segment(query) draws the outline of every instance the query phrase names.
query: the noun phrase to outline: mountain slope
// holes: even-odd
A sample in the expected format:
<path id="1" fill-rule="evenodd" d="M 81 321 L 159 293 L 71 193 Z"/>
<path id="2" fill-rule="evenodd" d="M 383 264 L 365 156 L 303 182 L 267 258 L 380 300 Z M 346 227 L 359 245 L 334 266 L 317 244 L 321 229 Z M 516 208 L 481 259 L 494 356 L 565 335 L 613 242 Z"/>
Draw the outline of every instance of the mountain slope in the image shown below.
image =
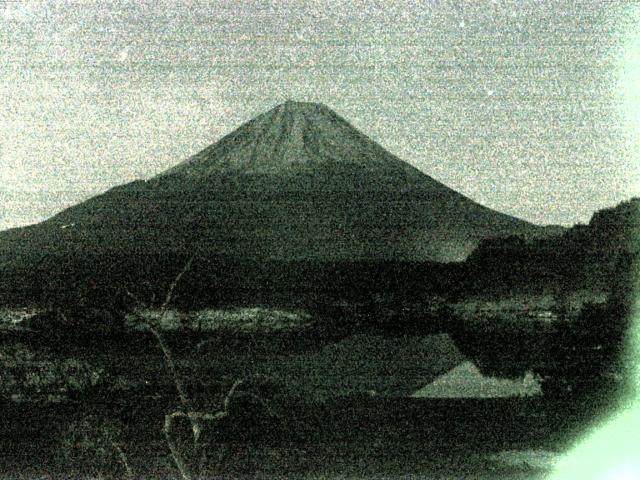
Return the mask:
<path id="1" fill-rule="evenodd" d="M 402 161 L 368 138 L 331 110 L 320 104 L 286 102 L 248 122 L 213 145 L 151 180 L 134 182 L 118 187 L 71 208 L 40 224 L 0 234 L 0 265 L 48 252 L 76 255 L 86 251 L 128 255 L 181 253 L 199 251 L 205 254 L 280 260 L 304 259 L 337 260 L 345 259 L 454 261 L 465 258 L 482 238 L 515 234 L 533 236 L 547 234 L 545 229 L 486 208 L 457 193 Z"/>

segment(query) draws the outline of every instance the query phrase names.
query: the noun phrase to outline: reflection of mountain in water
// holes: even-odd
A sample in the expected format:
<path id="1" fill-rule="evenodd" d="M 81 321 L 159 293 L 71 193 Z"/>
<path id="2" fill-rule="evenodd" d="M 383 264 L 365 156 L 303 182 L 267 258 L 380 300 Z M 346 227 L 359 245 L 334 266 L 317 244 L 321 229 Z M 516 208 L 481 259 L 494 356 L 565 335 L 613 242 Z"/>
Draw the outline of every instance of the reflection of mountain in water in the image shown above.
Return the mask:
<path id="1" fill-rule="evenodd" d="M 514 379 L 497 378 L 483 375 L 475 364 L 470 361 L 465 361 L 453 369 L 435 379 L 434 381 L 411 395 L 416 398 L 488 398 L 533 396 L 541 394 L 541 388 L 540 384 L 532 372 L 526 372 L 522 378 Z"/>

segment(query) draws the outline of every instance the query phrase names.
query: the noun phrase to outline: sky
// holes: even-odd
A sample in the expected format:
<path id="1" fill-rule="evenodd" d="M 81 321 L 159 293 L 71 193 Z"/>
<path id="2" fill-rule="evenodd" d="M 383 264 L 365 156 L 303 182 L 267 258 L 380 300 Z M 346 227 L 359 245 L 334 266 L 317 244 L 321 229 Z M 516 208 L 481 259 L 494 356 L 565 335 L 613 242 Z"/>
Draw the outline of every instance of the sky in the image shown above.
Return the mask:
<path id="1" fill-rule="evenodd" d="M 206 147 L 246 121 L 288 99 L 324 103 L 400 158 L 479 203 L 539 224 L 588 222 L 592 212 L 640 194 L 640 8 L 636 2 L 619 0 L 549 1 L 514 0 L 405 2 L 341 1 L 128 1 L 0 0 L 0 229 L 38 222 L 62 209 L 121 183 L 153 176 Z"/>

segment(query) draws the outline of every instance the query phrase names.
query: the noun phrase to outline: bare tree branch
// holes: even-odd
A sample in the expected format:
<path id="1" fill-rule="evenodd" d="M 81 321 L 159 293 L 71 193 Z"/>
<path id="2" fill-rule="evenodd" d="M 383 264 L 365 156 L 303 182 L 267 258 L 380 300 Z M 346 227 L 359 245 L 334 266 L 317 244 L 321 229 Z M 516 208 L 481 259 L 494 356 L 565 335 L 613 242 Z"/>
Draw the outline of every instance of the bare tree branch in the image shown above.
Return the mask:
<path id="1" fill-rule="evenodd" d="M 193 263 L 194 257 L 192 256 L 188 260 L 183 268 L 174 279 L 168 290 L 166 295 L 165 300 L 161 307 L 161 311 L 165 312 L 167 309 L 172 299 L 173 294 L 176 287 L 185 273 L 189 271 Z"/>
<path id="2" fill-rule="evenodd" d="M 175 464 L 184 480 L 192 480 L 192 476 L 187 466 L 186 462 L 179 449 L 172 437 L 171 432 L 173 428 L 173 421 L 177 416 L 175 411 L 174 413 L 166 415 L 163 430 L 165 438 Z"/>
<path id="3" fill-rule="evenodd" d="M 132 469 L 128 462 L 127 456 L 126 455 L 119 444 L 113 441 L 112 446 L 117 454 L 120 461 L 124 467 L 126 472 L 126 479 L 133 480 L 135 477 Z"/>
<path id="4" fill-rule="evenodd" d="M 154 336 L 159 346 L 163 353 L 167 365 L 173 378 L 176 389 L 181 403 L 186 410 L 190 409 L 190 402 L 183 385 L 174 360 L 170 350 L 164 341 L 159 331 L 154 327 L 148 323 L 144 325 Z"/>
<path id="5" fill-rule="evenodd" d="M 125 293 L 131 298 L 138 304 L 140 305 L 144 305 L 144 302 L 143 302 L 127 288 L 124 288 Z"/>
<path id="6" fill-rule="evenodd" d="M 164 355 L 165 362 L 171 374 L 182 406 L 182 410 L 178 410 L 166 415 L 163 430 L 165 438 L 175 464 L 178 469 L 183 480 L 195 480 L 202 472 L 206 458 L 206 453 L 201 442 L 201 438 L 205 422 L 210 423 L 218 422 L 229 415 L 229 411 L 233 397 L 240 386 L 247 381 L 248 377 L 236 380 L 232 385 L 223 399 L 220 412 L 212 413 L 195 411 L 192 407 L 191 402 L 184 387 L 171 351 L 157 328 L 147 320 L 142 324 L 152 333 Z M 191 450 L 194 458 L 199 458 L 196 472 L 192 473 L 188 463 L 172 435 L 174 423 L 177 418 L 184 418 L 189 421 L 192 432 L 192 441 Z M 160 315 L 159 322 L 162 323 L 166 316 L 176 288 L 184 274 L 191 268 L 194 258 L 191 257 L 169 286 L 164 302 L 160 307 Z M 146 304 L 125 288 L 126 293 L 140 305 Z M 267 409 L 271 408 L 263 401 Z M 197 345 L 199 349 L 203 342 Z"/>
<path id="7" fill-rule="evenodd" d="M 228 413 L 230 405 L 231 400 L 233 396 L 233 395 L 239 386 L 245 382 L 246 380 L 245 378 L 235 381 L 234 383 L 231 387 L 224 399 L 223 404 L 223 411 Z"/>
<path id="8" fill-rule="evenodd" d="M 162 352 L 167 366 L 173 379 L 183 409 L 189 413 L 177 412 L 166 415 L 163 431 L 175 464 L 184 480 L 192 480 L 193 477 L 181 452 L 171 435 L 174 419 L 180 416 L 185 416 L 189 419 L 193 437 L 194 449 L 199 449 L 199 441 L 202 430 L 199 417 L 193 415 L 191 403 L 184 387 L 171 351 L 165 342 L 159 330 L 152 325 L 148 320 L 142 324 L 151 332 Z M 191 257 L 169 286 L 165 299 L 160 308 L 160 315 L 159 322 L 162 323 L 167 314 L 175 289 L 183 276 L 191 267 L 195 257 Z M 146 305 L 141 300 L 127 289 L 125 289 L 126 293 L 140 305 Z"/>

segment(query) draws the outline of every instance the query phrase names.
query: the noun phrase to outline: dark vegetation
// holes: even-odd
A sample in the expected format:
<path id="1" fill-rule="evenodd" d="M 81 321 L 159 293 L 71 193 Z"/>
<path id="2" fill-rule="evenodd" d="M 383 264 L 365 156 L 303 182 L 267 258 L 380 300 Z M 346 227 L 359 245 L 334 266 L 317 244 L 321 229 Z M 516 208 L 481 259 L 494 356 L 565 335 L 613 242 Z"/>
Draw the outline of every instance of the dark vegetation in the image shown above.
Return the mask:
<path id="1" fill-rule="evenodd" d="M 560 235 L 546 238 L 526 240 L 516 236 L 484 240 L 465 262 L 465 290 L 470 293 L 486 291 L 488 283 L 493 291 L 508 295 L 515 291 L 539 292 L 551 289 L 560 295 L 583 288 L 588 289 L 601 289 L 616 295 L 627 294 L 635 274 L 640 246 L 640 199 L 634 198 L 615 207 L 596 212 L 588 225 L 578 224 Z"/>
<path id="2" fill-rule="evenodd" d="M 638 254 L 640 246 L 640 199 L 633 199 L 614 208 L 597 212 L 588 225 L 579 225 L 556 237 L 527 241 L 516 237 L 484 241 L 466 262 L 468 292 L 486 291 L 488 283 L 497 296 L 522 291 L 533 293 L 545 290 L 553 292 L 557 300 L 553 310 L 558 321 L 550 322 L 543 320 L 523 322 L 513 317 L 513 313 L 481 314 L 457 323 L 459 330 L 450 330 L 457 344 L 465 354 L 476 359 L 479 367 L 488 374 L 502 376 L 519 376 L 526 364 L 546 379 L 543 387 L 547 395 L 581 395 L 588 397 L 618 398 L 625 387 L 626 372 L 624 362 L 633 305 L 637 291 Z M 580 289 L 605 290 L 608 299 L 603 303 L 586 303 L 577 311 L 571 312 L 563 301 L 570 293 Z"/>
<path id="3" fill-rule="evenodd" d="M 0 332 L 1 400 L 5 415 L 0 451 L 22 452 L 0 459 L 8 473 L 39 464 L 56 464 L 61 472 L 110 472 L 115 478 L 153 471 L 164 477 L 177 474 L 163 431 L 165 420 L 182 400 L 153 331 L 132 328 L 128 319 L 139 313 L 140 299 L 150 308 L 166 309 L 166 291 L 173 291 L 172 307 L 189 314 L 210 306 L 256 305 L 300 310 L 311 318 L 304 328 L 269 333 L 234 330 L 203 331 L 196 324 L 160 333 L 166 348 L 175 357 L 189 402 L 179 412 L 224 413 L 214 422 L 203 422 L 197 458 L 192 458 L 192 425 L 188 416 L 176 416 L 172 437 L 191 465 L 201 465 L 201 474 L 264 475 L 326 472 L 326 458 L 335 459 L 336 473 L 401 475 L 403 465 L 439 472 L 477 468 L 483 453 L 520 448 L 563 448 L 585 424 L 622 392 L 625 372 L 622 360 L 637 265 L 637 199 L 596 215 L 588 226 L 579 226 L 554 239 L 526 240 L 515 238 L 485 241 L 466 262 L 453 264 L 301 261 L 291 262 L 256 262 L 198 255 L 180 283 L 171 287 L 188 256 L 137 256 L 131 266 L 129 257 L 67 257 L 44 253 L 37 268 L 27 274 L 5 268 L 0 293 L 6 303 L 39 305 L 39 312 L 14 331 Z M 376 398 L 365 393 L 322 401 L 295 391 L 286 377 L 255 375 L 255 365 L 296 353 L 313 352 L 323 345 L 357 334 L 401 338 L 439 333 L 449 333 L 460 350 L 490 376 L 515 377 L 530 369 L 543 377 L 543 398 L 481 401 L 448 401 Z M 603 288 L 607 294 L 606 303 L 585 303 L 580 310 L 570 313 L 560 301 L 554 307 L 557 321 L 531 320 L 511 311 L 462 317 L 451 306 L 474 295 L 499 298 L 517 293 L 553 292 L 559 300 L 578 287 Z M 228 396 L 239 377 L 248 379 Z M 24 425 L 23 418 L 36 418 L 35 425 Z"/>
<path id="4" fill-rule="evenodd" d="M 179 308 L 195 310 L 206 306 L 253 305 L 300 307 L 311 309 L 329 308 L 336 304 L 373 304 L 379 296 L 396 304 L 427 304 L 437 297 L 449 302 L 461 300 L 473 295 L 508 296 L 521 292 L 533 294 L 551 291 L 560 297 L 579 289 L 602 290 L 617 296 L 627 292 L 638 256 L 640 223 L 639 199 L 633 199 L 614 208 L 597 212 L 588 225 L 578 225 L 559 235 L 538 239 L 513 236 L 484 240 L 464 263 L 446 263 L 394 261 L 260 260 L 208 254 L 199 250 L 156 253 L 135 252 L 135 255 L 103 252 L 93 255 L 82 251 L 64 252 L 48 249 L 29 259 L 26 271 L 20 258 L 13 258 L 0 265 L 0 304 L 22 304 L 27 303 L 77 309 L 99 309 L 117 313 L 131 307 L 131 301 L 121 287 L 127 286 L 136 296 L 157 302 L 185 261 L 195 254 L 198 260 L 189 274 L 188 281 L 179 286 L 173 303 Z"/>
<path id="5" fill-rule="evenodd" d="M 461 265 L 429 263 L 356 261 L 332 262 L 305 260 L 287 262 L 275 261 L 256 261 L 234 258 L 198 255 L 186 282 L 177 288 L 174 304 L 181 309 L 194 310 L 208 306 L 215 306 L 255 304 L 269 306 L 304 306 L 309 307 L 336 302 L 369 302 L 375 296 L 392 294 L 400 300 L 414 301 L 455 291 L 462 274 Z M 21 304 L 35 302 L 53 305 L 123 310 L 132 304 L 121 286 L 126 285 L 135 295 L 157 303 L 177 272 L 193 253 L 182 255 L 139 255 L 133 259 L 116 255 L 101 255 L 71 258 L 59 255 L 43 255 L 39 263 L 29 272 L 12 272 L 8 266 L 2 280 L 3 303 Z"/>

